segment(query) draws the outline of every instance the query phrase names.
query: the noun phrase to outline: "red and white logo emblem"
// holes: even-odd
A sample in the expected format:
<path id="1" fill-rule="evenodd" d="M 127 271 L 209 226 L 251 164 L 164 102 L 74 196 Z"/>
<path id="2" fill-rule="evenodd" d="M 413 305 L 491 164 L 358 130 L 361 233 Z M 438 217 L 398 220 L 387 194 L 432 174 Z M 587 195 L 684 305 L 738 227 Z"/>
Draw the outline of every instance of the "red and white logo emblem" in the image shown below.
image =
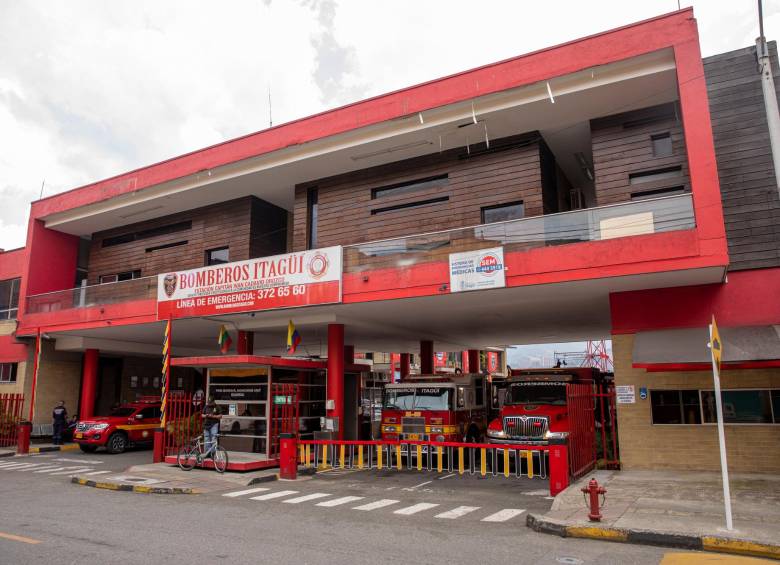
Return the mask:
<path id="1" fill-rule="evenodd" d="M 487 253 L 480 257 L 476 270 L 484 276 L 491 277 L 504 268 L 498 256 L 493 253 Z"/>
<path id="2" fill-rule="evenodd" d="M 172 274 L 168 274 L 163 278 L 164 292 L 170 299 L 176 291 L 178 278 L 177 274 L 173 273 Z"/>
<path id="3" fill-rule="evenodd" d="M 309 273 L 313 278 L 318 279 L 322 277 L 327 273 L 329 266 L 329 261 L 326 255 L 317 251 L 309 261 L 307 266 Z"/>

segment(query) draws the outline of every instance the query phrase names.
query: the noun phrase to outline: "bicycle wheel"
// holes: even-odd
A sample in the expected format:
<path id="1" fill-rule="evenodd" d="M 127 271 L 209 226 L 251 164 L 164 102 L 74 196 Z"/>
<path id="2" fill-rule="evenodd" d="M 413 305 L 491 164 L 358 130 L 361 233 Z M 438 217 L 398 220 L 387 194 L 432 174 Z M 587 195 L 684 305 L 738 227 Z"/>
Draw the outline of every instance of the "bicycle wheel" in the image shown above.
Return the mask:
<path id="1" fill-rule="evenodd" d="M 186 445 L 181 447 L 177 457 L 177 461 L 178 465 L 182 470 L 189 471 L 193 469 L 197 461 L 197 449 L 191 445 Z"/>
<path id="2" fill-rule="evenodd" d="M 224 448 L 220 446 L 216 446 L 212 454 L 212 459 L 214 464 L 214 468 L 220 473 L 224 473 L 227 468 L 228 462 L 228 456 L 227 452 Z"/>

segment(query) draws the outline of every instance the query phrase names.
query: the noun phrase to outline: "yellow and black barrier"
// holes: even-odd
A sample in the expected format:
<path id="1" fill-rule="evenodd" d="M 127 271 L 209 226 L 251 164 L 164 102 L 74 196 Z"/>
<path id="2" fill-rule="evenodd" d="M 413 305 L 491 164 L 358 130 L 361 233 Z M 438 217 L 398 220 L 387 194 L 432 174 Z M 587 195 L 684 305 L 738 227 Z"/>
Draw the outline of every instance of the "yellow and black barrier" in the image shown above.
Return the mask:
<path id="1" fill-rule="evenodd" d="M 548 467 L 547 446 L 483 444 L 446 442 L 439 443 L 419 442 L 345 441 L 331 440 L 298 440 L 298 465 L 319 470 L 337 469 L 372 470 L 407 470 L 457 474 L 514 478 L 548 479 Z"/>

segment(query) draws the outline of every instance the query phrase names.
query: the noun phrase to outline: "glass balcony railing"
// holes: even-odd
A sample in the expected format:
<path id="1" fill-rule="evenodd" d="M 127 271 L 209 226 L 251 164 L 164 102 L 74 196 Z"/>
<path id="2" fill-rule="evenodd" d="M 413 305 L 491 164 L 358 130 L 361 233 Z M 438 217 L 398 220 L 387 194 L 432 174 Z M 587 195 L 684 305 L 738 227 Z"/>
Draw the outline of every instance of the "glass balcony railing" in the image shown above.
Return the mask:
<path id="1" fill-rule="evenodd" d="M 524 251 L 543 247 L 695 228 L 695 222 L 691 194 L 683 194 L 581 210 L 422 234 L 344 246 L 344 273 L 355 273 L 384 268 L 407 268 L 415 264 L 447 260 L 450 253 L 502 246 L 506 252 Z M 81 308 L 157 298 L 157 276 L 151 276 L 121 282 L 93 285 L 29 296 L 26 302 L 26 312 L 30 314 Z"/>
<path id="2" fill-rule="evenodd" d="M 502 246 L 505 252 L 525 251 L 548 246 L 603 240 L 636 235 L 690 229 L 696 227 L 691 194 L 683 194 L 580 210 L 416 235 L 345 246 L 344 251 L 344 273 L 352 273 L 384 268 L 402 268 L 433 261 L 448 261 L 448 254 Z"/>
<path id="3" fill-rule="evenodd" d="M 96 306 L 156 298 L 157 294 L 157 276 L 152 276 L 111 283 L 84 286 L 70 289 L 29 296 L 26 302 L 26 313 L 30 314 Z"/>

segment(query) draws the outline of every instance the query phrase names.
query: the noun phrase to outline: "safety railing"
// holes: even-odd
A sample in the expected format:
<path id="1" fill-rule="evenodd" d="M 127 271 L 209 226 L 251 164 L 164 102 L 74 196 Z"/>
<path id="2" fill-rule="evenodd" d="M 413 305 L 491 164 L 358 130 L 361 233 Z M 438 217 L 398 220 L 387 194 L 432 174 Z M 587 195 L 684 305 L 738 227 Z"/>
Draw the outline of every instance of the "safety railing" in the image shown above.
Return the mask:
<path id="1" fill-rule="evenodd" d="M 18 431 L 19 423 L 22 418 L 22 409 L 24 401 L 24 395 L 21 393 L 4 393 L 0 395 L 0 447 L 9 447 L 17 444 Z"/>
<path id="2" fill-rule="evenodd" d="M 29 296 L 26 300 L 26 313 L 31 314 L 81 308 L 156 298 L 157 294 L 157 276 L 150 276 L 118 282 L 90 285 L 64 290 Z"/>
<path id="3" fill-rule="evenodd" d="M 193 438 L 202 434 L 203 430 L 202 415 L 202 400 L 187 392 L 171 392 L 166 403 L 167 419 L 164 431 L 163 446 L 163 456 L 176 455 L 182 446 L 189 444 Z"/>
<path id="4" fill-rule="evenodd" d="M 552 461 L 563 461 L 555 472 L 568 475 L 568 465 L 566 461 L 565 446 L 465 443 L 454 442 L 382 441 L 297 440 L 297 464 L 305 468 L 320 470 L 336 469 L 418 471 L 490 477 L 541 479 L 551 479 L 551 473 L 549 451 L 563 447 L 563 458 L 559 453 Z"/>
<path id="5" fill-rule="evenodd" d="M 526 251 L 542 247 L 688 229 L 696 227 L 691 194 L 682 194 L 539 216 L 381 240 L 344 246 L 344 273 L 352 273 L 381 268 L 411 267 L 416 264 L 438 261 L 447 261 L 450 253 L 479 250 L 491 247 L 503 247 L 505 252 Z"/>

